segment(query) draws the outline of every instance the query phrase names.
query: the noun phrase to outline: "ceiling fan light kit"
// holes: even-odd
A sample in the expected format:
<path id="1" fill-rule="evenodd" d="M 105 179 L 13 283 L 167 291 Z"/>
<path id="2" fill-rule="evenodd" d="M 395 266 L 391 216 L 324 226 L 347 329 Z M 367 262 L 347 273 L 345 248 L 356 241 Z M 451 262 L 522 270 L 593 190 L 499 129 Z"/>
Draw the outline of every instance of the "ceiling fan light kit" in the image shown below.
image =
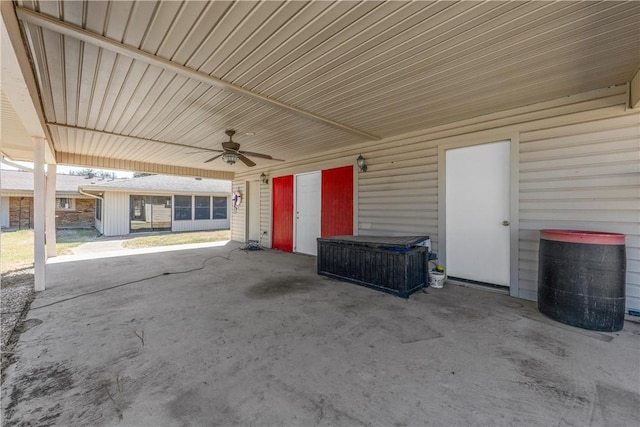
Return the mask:
<path id="1" fill-rule="evenodd" d="M 234 153 L 224 153 L 222 156 L 222 160 L 231 165 L 233 165 L 237 162 L 238 158 L 238 156 Z"/>
<path id="2" fill-rule="evenodd" d="M 269 155 L 259 153 L 244 151 L 240 151 L 240 144 L 233 141 L 232 139 L 236 132 L 234 129 L 229 129 L 224 132 L 229 136 L 229 140 L 221 143 L 222 150 L 211 150 L 221 152 L 222 154 L 217 155 L 205 161 L 205 164 L 221 157 L 224 162 L 230 165 L 234 165 L 239 160 L 247 166 L 252 167 L 257 164 L 246 156 L 256 157 L 271 160 L 284 161 L 279 159 L 275 159 Z"/>

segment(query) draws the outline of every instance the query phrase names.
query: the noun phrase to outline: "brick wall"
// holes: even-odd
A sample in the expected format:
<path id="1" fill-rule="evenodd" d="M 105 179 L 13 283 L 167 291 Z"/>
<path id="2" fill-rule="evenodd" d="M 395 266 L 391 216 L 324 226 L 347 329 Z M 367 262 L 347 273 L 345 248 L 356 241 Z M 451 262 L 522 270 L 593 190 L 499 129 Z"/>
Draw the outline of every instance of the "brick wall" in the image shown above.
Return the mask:
<path id="1" fill-rule="evenodd" d="M 75 199 L 75 210 L 71 211 L 56 210 L 56 228 L 91 227 L 95 226 L 95 199 Z"/>
<path id="2" fill-rule="evenodd" d="M 10 222 L 9 226 L 12 228 L 26 229 L 24 228 L 33 228 L 33 197 L 9 197 L 9 214 Z"/>
<path id="3" fill-rule="evenodd" d="M 70 211 L 58 210 L 55 211 L 56 217 L 56 228 L 76 228 L 93 227 L 95 214 L 95 199 L 75 199 L 75 209 Z M 22 229 L 29 228 L 33 228 L 33 197 L 10 197 L 9 204 L 10 227 Z"/>

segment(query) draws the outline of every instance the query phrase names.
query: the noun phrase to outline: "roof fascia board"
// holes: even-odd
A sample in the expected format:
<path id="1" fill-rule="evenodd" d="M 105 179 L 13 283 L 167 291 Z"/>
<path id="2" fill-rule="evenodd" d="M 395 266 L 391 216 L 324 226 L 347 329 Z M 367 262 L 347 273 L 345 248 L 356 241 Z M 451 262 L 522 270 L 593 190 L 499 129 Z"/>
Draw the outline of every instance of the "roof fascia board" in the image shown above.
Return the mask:
<path id="1" fill-rule="evenodd" d="M 160 190 L 152 190 L 136 188 L 121 188 L 101 186 L 89 186 L 91 187 L 80 186 L 79 189 L 85 192 L 105 192 L 128 193 L 142 195 L 196 195 L 222 197 L 230 197 L 231 191 L 227 193 L 221 192 L 210 192 L 192 191 L 186 190 L 182 191 Z"/>

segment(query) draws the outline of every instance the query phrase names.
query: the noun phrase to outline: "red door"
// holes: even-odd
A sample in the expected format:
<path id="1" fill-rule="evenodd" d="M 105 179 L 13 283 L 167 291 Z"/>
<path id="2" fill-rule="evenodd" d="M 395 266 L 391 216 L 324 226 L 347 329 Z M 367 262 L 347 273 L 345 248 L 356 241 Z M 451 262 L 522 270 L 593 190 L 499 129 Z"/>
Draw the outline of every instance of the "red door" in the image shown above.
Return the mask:
<path id="1" fill-rule="evenodd" d="M 322 180 L 321 225 L 321 236 L 324 237 L 342 235 L 353 235 L 353 166 L 346 166 L 346 167 L 324 170 L 322 172 Z"/>
<path id="2" fill-rule="evenodd" d="M 272 248 L 289 252 L 293 252 L 293 181 L 294 183 L 293 175 L 288 176 L 273 178 L 273 189 L 272 193 L 273 197 L 273 213 L 272 236 Z"/>

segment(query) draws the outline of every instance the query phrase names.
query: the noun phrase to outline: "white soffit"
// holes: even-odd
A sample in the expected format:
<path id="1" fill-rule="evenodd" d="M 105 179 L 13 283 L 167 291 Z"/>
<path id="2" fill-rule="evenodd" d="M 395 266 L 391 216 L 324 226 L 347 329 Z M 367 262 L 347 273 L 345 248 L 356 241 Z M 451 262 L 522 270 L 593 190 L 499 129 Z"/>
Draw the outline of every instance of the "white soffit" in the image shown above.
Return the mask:
<path id="1" fill-rule="evenodd" d="M 320 1 L 316 2 L 246 1 L 184 2 L 18 1 L 18 10 L 41 89 L 44 110 L 58 152 L 230 171 L 244 171 L 244 164 L 226 165 L 220 160 L 204 163 L 226 138 L 224 129 L 234 128 L 242 150 L 264 153 L 289 161 L 379 137 L 385 138 L 561 97 L 628 82 L 640 61 L 640 2 L 550 2 Z M 273 162 L 254 158 L 259 167 L 268 167 Z M 206 149 L 199 152 L 183 145 Z"/>
<path id="2" fill-rule="evenodd" d="M 22 74 L 6 28 L 2 19 L 0 19 L 1 52 L 0 73 L 0 152 L 15 160 L 33 160 L 33 137 L 46 138 Z M 52 160 L 50 153 L 47 160 Z"/>

